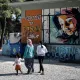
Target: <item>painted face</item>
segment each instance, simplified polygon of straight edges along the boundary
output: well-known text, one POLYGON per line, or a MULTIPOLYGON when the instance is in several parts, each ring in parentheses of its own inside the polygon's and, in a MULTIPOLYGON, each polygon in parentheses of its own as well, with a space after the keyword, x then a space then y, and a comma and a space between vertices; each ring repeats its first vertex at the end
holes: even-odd
POLYGON ((70 36, 70 35, 74 35, 73 34, 76 30, 76 26, 77 22, 75 18, 70 15, 71 16, 67 15, 61 15, 57 17, 59 18, 58 19, 61 26, 61 30, 66 34, 70 36))

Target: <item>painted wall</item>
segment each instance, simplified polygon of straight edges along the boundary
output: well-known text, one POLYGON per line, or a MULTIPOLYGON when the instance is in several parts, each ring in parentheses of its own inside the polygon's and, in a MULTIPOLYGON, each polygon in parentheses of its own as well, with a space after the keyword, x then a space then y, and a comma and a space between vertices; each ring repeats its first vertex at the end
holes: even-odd
POLYGON ((9 36, 10 44, 14 44, 19 42, 21 38, 20 35, 20 33, 10 33, 9 36))
MULTIPOLYGON (((58 59, 62 59, 62 60, 69 60, 69 61, 80 61, 80 46, 79 45, 47 45, 48 50, 50 55, 50 56, 52 56, 52 58, 58 58, 58 59)), ((50 58, 51 58, 51 57, 50 58)))
POLYGON ((22 18, 21 30, 22 38, 21 36, 21 41, 22 43, 26 43, 27 39, 28 38, 32 39, 33 43, 39 43, 40 39, 41 41, 42 35, 42 9, 38 9, 40 10, 26 10, 25 13, 25 18, 22 18))
POLYGON ((66 8, 68 9, 63 9, 56 11, 55 10, 55 15, 51 15, 50 18, 50 43, 57 43, 60 44, 58 43, 63 44, 80 44, 80 36, 79 38, 80 34, 79 35, 80 31, 80 13, 78 9, 74 8, 66 8))

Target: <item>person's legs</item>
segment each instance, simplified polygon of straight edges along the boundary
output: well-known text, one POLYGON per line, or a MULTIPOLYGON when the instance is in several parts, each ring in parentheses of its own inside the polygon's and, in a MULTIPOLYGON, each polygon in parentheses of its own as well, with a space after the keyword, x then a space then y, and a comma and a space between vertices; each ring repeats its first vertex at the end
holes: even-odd
POLYGON ((32 58, 28 58, 27 63, 28 72, 27 73, 28 75, 31 71, 32 67, 32 58))
POLYGON ((26 57, 24 63, 27 69, 28 62, 27 64, 27 59, 26 57))
POLYGON ((21 74, 23 74, 22 70, 20 69, 21 74))
POLYGON ((29 59, 27 58, 25 58, 25 65, 28 70, 27 73, 28 75, 30 71, 29 70, 29 59))
POLYGON ((42 72, 41 71, 41 56, 38 56, 39 65, 39 69, 40 69, 38 73, 42 72))
POLYGON ((41 68, 42 72, 41 75, 44 75, 44 69, 43 64, 44 56, 41 56, 41 62, 40 66, 41 64, 41 68))
POLYGON ((31 64, 32 62, 31 67, 33 73, 34 71, 34 58, 32 58, 31 64))
POLYGON ((41 58, 41 70, 44 71, 43 65, 43 61, 44 57, 42 55, 41 58))
POLYGON ((16 75, 18 75, 18 70, 16 70, 16 75))

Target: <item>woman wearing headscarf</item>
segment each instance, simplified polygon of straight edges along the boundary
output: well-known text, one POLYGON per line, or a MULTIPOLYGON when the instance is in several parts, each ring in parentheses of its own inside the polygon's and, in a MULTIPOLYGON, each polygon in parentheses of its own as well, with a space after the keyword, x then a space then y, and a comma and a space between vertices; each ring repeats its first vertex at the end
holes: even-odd
POLYGON ((41 73, 41 75, 44 75, 44 71, 43 62, 45 54, 48 52, 46 47, 42 44, 42 41, 40 41, 38 46, 37 47, 37 54, 40 67, 40 69, 38 73, 41 73), (41 72, 42 70, 42 74, 41 72))
POLYGON ((27 69, 28 69, 27 74, 31 74, 29 73, 34 72, 33 66, 34 56, 34 47, 32 43, 32 40, 30 39, 27 40, 27 45, 26 45, 23 57, 25 61, 25 65, 27 69))

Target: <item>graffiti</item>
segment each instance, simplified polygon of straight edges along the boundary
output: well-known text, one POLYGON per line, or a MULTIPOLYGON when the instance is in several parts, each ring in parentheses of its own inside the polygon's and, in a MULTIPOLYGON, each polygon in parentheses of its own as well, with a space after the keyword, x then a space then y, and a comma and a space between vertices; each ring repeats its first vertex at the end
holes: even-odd
POLYGON ((22 19, 22 29, 21 27, 22 37, 21 42, 24 43, 26 43, 26 39, 29 38, 31 38, 33 42, 33 43, 37 43, 41 40, 42 34, 42 30, 41 32, 42 28, 42 16, 41 18, 42 10, 40 9, 38 10, 26 10, 25 13, 25 18, 22 19))
POLYGON ((32 16, 26 16, 26 20, 30 21, 35 20, 40 20, 41 19, 41 15, 36 15, 32 16))
POLYGON ((34 16, 26 16, 25 20, 26 18, 27 22, 28 20, 30 25, 37 24, 33 21, 36 20, 40 20, 41 19, 41 15, 38 15, 34 16))
POLYGON ((67 47, 63 46, 60 46, 62 47, 56 47, 56 53, 60 53, 71 54, 75 54, 80 53, 80 48, 75 47, 71 47, 65 46, 67 47))
POLYGON ((35 23, 33 22, 29 22, 30 25, 33 25, 35 23))
POLYGON ((34 33, 30 34, 29 33, 28 38, 34 39, 39 37, 39 35, 33 34, 34 33))
POLYGON ((53 16, 50 16, 50 35, 51 39, 50 37, 51 42, 55 43, 56 41, 56 43, 69 44, 79 44, 79 34, 80 30, 79 32, 80 26, 80 11, 79 13, 78 9, 72 8, 73 9, 69 9, 65 10, 67 9, 64 10, 65 14, 61 13, 63 14, 58 14, 57 16, 57 14, 53 16))
POLYGON ((24 29, 25 31, 34 32, 36 31, 37 32, 41 30, 41 27, 39 26, 34 26, 36 27, 32 26, 24 26, 24 29))
POLYGON ((24 28, 25 34, 23 34, 29 37, 28 38, 34 39, 39 37, 39 35, 34 32, 38 32, 42 29, 38 26, 33 27, 35 26, 24 26, 24 28), (27 34, 28 35, 26 35, 26 34, 27 34))
POLYGON ((80 46, 78 45, 72 46, 74 45, 47 45, 48 51, 50 51, 46 54, 46 58, 55 59, 57 59, 61 61, 80 61, 80 46))

